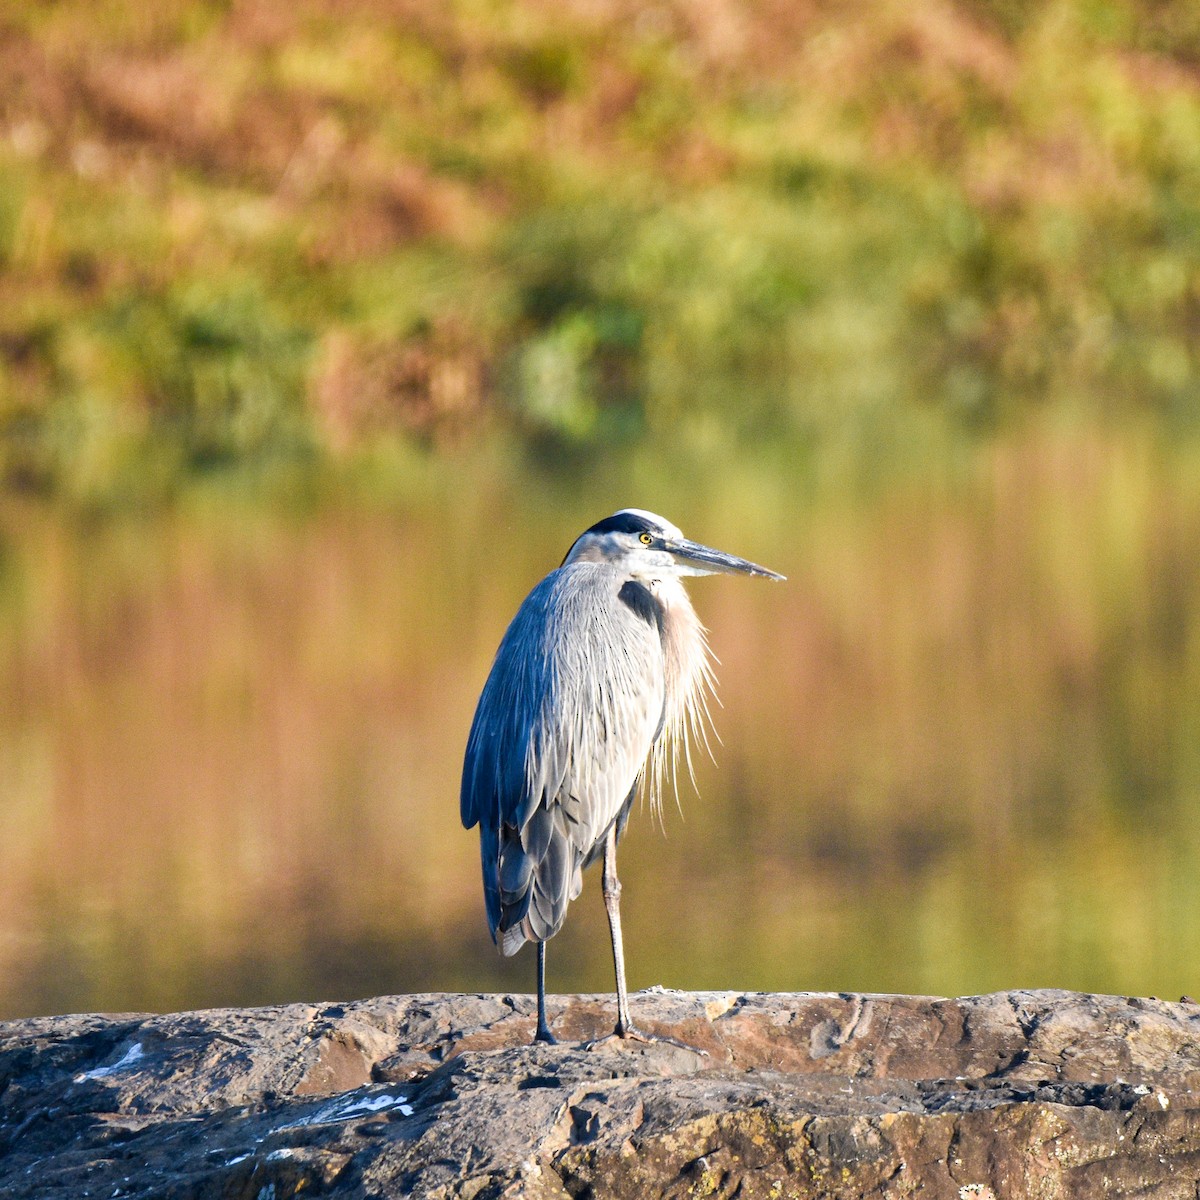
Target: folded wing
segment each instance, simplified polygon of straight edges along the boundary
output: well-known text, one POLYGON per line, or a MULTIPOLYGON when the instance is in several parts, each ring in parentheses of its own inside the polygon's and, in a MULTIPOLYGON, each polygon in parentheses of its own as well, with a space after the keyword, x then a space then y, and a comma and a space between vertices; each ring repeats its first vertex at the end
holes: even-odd
POLYGON ((649 751, 661 727, 664 704, 664 671, 657 602, 648 590, 604 563, 574 563, 552 572, 529 595, 506 632, 479 703, 468 742, 461 791, 461 815, 465 827, 480 826, 482 872, 489 925, 505 954, 515 953, 524 940, 546 940, 560 928, 569 902, 580 893, 582 868, 599 852, 609 827, 627 811, 649 751))

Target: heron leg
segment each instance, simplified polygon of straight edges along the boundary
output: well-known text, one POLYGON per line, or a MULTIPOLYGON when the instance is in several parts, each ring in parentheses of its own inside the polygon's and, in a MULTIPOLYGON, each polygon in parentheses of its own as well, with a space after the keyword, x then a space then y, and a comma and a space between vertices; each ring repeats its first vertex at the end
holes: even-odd
POLYGON ((616 869, 616 825, 609 829, 606 839, 603 860, 602 890, 610 928, 616 980, 618 1012, 617 1023, 613 1033, 586 1043, 585 1048, 599 1045, 614 1038, 618 1038, 646 1043, 663 1043, 706 1056, 707 1052, 665 1035, 644 1033, 632 1024, 629 1008, 624 963, 623 942, 619 908, 619 898, 622 890, 616 869))
POLYGON ((622 888, 616 869, 616 835, 615 826, 610 827, 606 837, 603 859, 602 892, 609 923, 615 971, 618 1012, 618 1018, 614 1033, 620 1037, 628 1037, 633 1030, 632 1022, 629 1011, 624 963, 623 942, 619 908, 619 900, 622 888))
POLYGON ((546 1016, 545 991, 545 965, 546 949, 544 941, 538 941, 537 946, 537 1005, 538 1009, 537 1028, 535 1035, 535 1042, 543 1042, 555 1045, 557 1041, 551 1033, 546 1016))

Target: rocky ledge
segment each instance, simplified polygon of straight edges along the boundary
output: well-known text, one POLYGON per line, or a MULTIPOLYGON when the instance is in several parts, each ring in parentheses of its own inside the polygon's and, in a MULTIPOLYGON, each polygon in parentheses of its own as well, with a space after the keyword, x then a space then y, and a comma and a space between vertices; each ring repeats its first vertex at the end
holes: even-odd
POLYGON ((1196 1197, 1200 1191, 1200 1005, 1036 990, 957 999, 841 994, 676 993, 656 989, 633 997, 635 1020, 696 1047, 608 1042, 587 1046, 613 1019, 610 997, 552 997, 551 1016, 563 1044, 531 1046, 532 1001, 526 996, 418 995, 346 1003, 144 1016, 73 1015, 0 1024, 0 1194, 7 1198, 239 1198, 273 1200, 303 1196, 554 1197, 923 1197, 959 1200, 1106 1196, 1196 1197))

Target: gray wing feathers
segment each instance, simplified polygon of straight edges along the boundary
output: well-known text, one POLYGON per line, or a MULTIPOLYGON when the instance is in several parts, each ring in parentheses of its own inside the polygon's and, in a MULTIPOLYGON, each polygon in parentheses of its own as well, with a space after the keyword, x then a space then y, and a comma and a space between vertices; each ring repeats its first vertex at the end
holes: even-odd
POLYGON ((618 815, 637 781, 662 715, 664 696, 662 649, 657 631, 616 600, 621 576, 606 564, 578 563, 554 571, 531 592, 507 630, 479 703, 468 742, 461 796, 463 825, 480 824, 485 896, 493 936, 500 929, 502 951, 514 954, 524 939, 545 940, 560 928, 569 901, 580 893, 582 866, 618 815))

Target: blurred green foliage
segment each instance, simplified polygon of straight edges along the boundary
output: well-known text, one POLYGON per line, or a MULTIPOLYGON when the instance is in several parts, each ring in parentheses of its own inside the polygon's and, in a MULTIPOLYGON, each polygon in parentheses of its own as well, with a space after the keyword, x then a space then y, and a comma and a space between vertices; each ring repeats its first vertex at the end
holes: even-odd
POLYGON ((1051 407, 1109 420, 1145 412, 1175 435, 1193 436, 1200 407, 1200 79, 1200 21, 1187 1, 1077 0, 796 6, 697 4, 592 8, 525 3, 173 3, 142 11, 72 1, 10 8, 0 20, 0 63, 9 81, 0 100, 0 474, 9 486, 93 502, 151 501, 212 475, 295 480, 400 446, 470 439, 497 422, 526 438, 585 449, 659 432, 736 442, 807 438, 852 425, 923 421, 922 409, 967 438, 1051 407))

